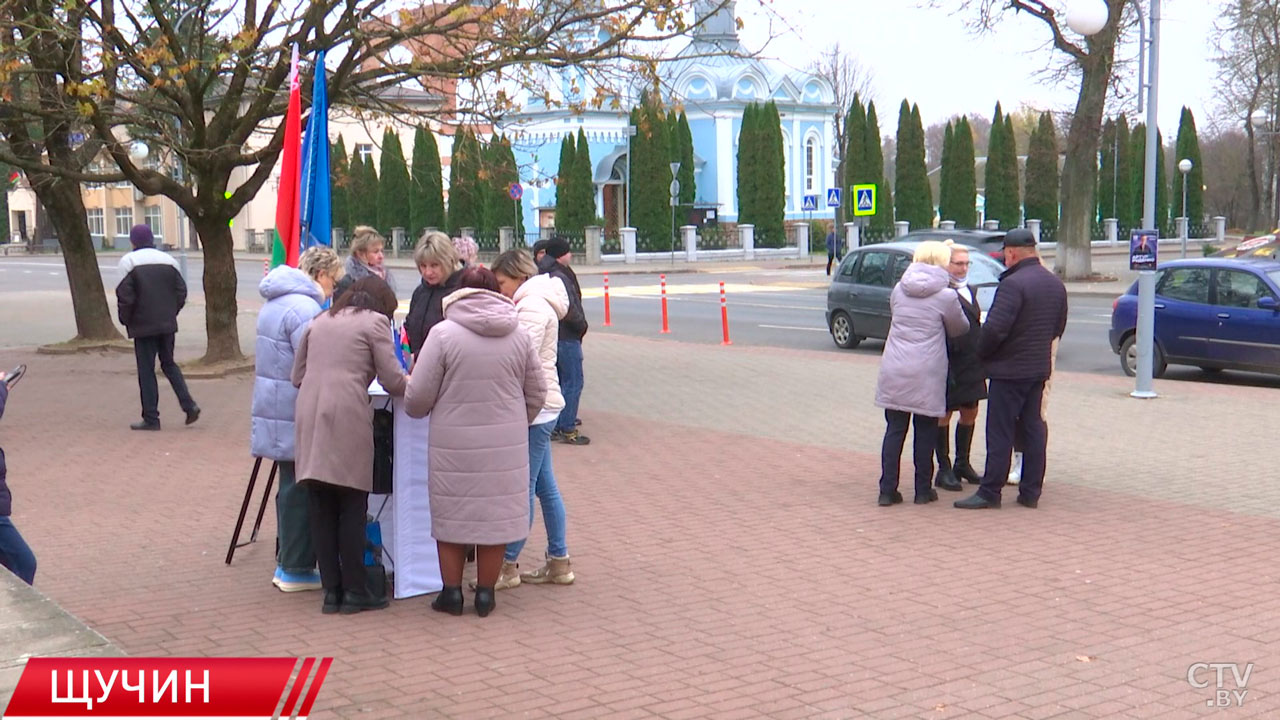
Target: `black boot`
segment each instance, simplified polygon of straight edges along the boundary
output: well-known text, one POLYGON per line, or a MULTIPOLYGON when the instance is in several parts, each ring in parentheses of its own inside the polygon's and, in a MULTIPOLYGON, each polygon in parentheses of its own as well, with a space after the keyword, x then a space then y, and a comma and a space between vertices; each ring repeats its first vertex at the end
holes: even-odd
POLYGON ((436 611, 450 614, 456 616, 462 615, 464 606, 464 598, 462 592, 461 586, 444 586, 443 588, 431 604, 431 608, 436 611))
POLYGON ((342 603, 343 594, 340 588, 334 589, 325 589, 322 606, 322 614, 334 614, 340 611, 342 603))
POLYGON ((495 592, 493 586, 485 587, 481 586, 477 586, 475 592, 474 602, 477 613, 480 617, 486 617, 496 606, 495 592))
POLYGON ((934 482, 935 486, 941 489, 951 491, 961 491, 963 487, 954 474, 950 460, 949 439, 946 427, 940 426, 937 433, 936 450, 936 455, 938 463, 938 470, 934 482))
POLYGON ((376 598, 367 590, 360 592, 343 590, 340 608, 340 614, 355 614, 360 612, 384 609, 389 606, 389 602, 385 597, 376 598))
POLYGON ((955 434, 956 456, 953 468, 955 476, 966 481, 971 484, 980 484, 982 479, 981 475, 977 473, 970 463, 970 451, 975 429, 974 425, 957 424, 955 434))

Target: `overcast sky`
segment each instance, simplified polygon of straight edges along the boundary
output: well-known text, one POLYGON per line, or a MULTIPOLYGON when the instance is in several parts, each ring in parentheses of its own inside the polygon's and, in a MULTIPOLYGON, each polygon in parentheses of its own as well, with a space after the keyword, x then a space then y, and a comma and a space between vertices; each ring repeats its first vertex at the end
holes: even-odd
MULTIPOLYGON (((1052 56, 1045 46, 1050 37, 1047 25, 1032 16, 1007 12, 996 31, 985 35, 971 34, 964 22, 973 15, 918 7, 917 0, 770 0, 773 13, 779 14, 795 29, 783 32, 775 23, 772 31, 756 0, 739 0, 737 12, 746 25, 740 36, 750 49, 761 48, 773 33, 778 33, 763 54, 793 68, 805 68, 820 49, 838 42, 874 72, 875 98, 885 134, 893 132, 897 107, 904 97, 919 105, 925 126, 959 113, 990 115, 998 99, 1007 110, 1025 103, 1040 109, 1060 111, 1074 107, 1075 89, 1066 85, 1055 87, 1036 75, 1052 56)), ((1198 127, 1204 128, 1213 105, 1212 94, 1216 69, 1208 43, 1211 27, 1221 10, 1222 0, 1165 0, 1162 4, 1159 117, 1166 139, 1175 134, 1181 107, 1186 104, 1195 112, 1198 127)), ((1136 89, 1137 65, 1126 70, 1131 76, 1128 113, 1133 120, 1132 96, 1136 89)), ((1136 57, 1137 44, 1136 38, 1119 51, 1122 56, 1136 57)), ((962 0, 943 0, 949 7, 959 7, 962 0)), ((1108 113, 1115 112, 1109 100, 1108 113)), ((1059 8, 1068 0, 1057 0, 1059 8)))

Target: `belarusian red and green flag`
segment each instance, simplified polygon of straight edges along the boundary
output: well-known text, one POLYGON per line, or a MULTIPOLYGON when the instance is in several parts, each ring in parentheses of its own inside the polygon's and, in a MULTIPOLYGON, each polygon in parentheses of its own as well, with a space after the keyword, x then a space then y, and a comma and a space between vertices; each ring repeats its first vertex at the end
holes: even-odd
POLYGON ((282 264, 297 268, 300 251, 300 158, 301 132, 300 84, 298 72, 298 47, 293 47, 290 77, 290 92, 285 120, 285 133, 276 214, 276 223, 271 266, 275 267, 282 264))

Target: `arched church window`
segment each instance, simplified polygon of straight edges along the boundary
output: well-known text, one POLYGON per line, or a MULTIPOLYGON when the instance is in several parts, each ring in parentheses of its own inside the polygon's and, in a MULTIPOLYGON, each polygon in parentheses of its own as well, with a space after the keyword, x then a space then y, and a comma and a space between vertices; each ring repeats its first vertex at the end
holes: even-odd
POLYGON ((806 192, 811 194, 815 189, 817 161, 817 138, 811 137, 806 140, 804 162, 805 184, 806 192))

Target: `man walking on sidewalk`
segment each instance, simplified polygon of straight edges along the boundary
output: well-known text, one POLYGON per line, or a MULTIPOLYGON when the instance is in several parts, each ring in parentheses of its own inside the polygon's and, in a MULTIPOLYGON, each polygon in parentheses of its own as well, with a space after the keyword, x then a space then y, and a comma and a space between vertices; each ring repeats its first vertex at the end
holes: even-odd
POLYGON ((142 421, 131 425, 132 430, 151 431, 160 430, 158 407, 159 396, 155 364, 158 355, 163 373, 169 381, 186 416, 186 424, 190 425, 199 418, 200 410, 190 394, 181 371, 173 357, 178 314, 185 304, 187 289, 176 262, 168 254, 155 249, 152 230, 144 223, 131 228, 130 239, 133 250, 120 259, 119 268, 123 278, 117 287, 118 317, 134 344, 142 408, 142 421))
POLYGON ((558 377, 565 403, 552 434, 552 439, 573 445, 587 445, 591 440, 577 431, 577 412, 584 385, 582 340, 588 328, 583 307, 580 284, 571 266, 572 257, 568 241, 564 237, 557 236, 546 242, 546 253, 538 265, 539 271, 560 278, 569 293, 569 310, 559 324, 559 337, 557 347, 557 365, 558 377))
POLYGON ((1055 274, 1043 266, 1037 254, 1035 238, 1029 230, 1014 229, 1005 236, 1003 252, 1006 267, 983 328, 978 351, 990 379, 986 433, 987 451, 986 468, 977 493, 953 504, 960 509, 998 508, 1001 504, 1001 492, 1007 480, 1015 432, 1025 441, 1022 476, 1017 503, 1033 509, 1037 506, 1045 473, 1047 432, 1042 412, 1045 383, 1052 373, 1051 353, 1054 341, 1065 333, 1068 306, 1065 286, 1055 274))

